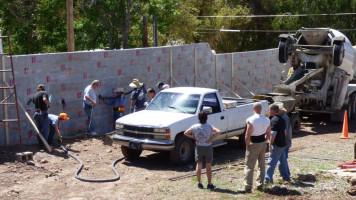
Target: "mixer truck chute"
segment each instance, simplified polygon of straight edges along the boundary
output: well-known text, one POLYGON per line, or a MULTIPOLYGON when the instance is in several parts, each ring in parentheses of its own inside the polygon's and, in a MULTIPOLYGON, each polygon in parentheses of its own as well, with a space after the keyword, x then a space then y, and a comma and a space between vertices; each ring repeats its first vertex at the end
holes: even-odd
POLYGON ((252 98, 261 99, 267 99, 272 103, 281 101, 291 117, 292 127, 294 127, 294 132, 298 132, 300 127, 299 113, 313 113, 330 114, 332 121, 342 121, 344 110, 348 110, 349 119, 356 116, 356 84, 349 84, 354 77, 356 69, 354 49, 346 36, 337 30, 326 28, 302 28, 294 34, 281 34, 278 49, 278 58, 281 63, 286 63, 291 60, 294 70, 290 77, 281 84, 274 85, 273 92, 265 95, 257 95, 252 98))

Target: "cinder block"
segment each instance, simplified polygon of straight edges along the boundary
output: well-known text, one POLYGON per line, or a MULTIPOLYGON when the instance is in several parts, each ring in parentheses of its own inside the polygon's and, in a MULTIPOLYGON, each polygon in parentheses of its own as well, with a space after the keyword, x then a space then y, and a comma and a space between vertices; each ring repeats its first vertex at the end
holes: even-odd
POLYGON ((31 152, 25 152, 21 153, 16 153, 15 158, 16 156, 16 160, 20 162, 29 160, 33 160, 33 153, 31 152))

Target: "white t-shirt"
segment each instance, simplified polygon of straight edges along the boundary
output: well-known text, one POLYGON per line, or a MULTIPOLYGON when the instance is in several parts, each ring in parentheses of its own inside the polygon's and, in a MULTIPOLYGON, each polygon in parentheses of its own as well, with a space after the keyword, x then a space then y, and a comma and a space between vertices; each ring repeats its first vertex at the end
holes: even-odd
POLYGON ((192 126, 191 125, 192 132, 192 136, 196 138, 200 142, 195 144, 197 145, 200 146, 209 146, 213 144, 211 143, 206 143, 206 141, 210 139, 214 134, 214 133, 212 130, 212 126, 208 124, 204 123, 206 124, 196 124, 192 126))
POLYGON ((84 91, 83 100, 86 104, 91 105, 92 105, 92 102, 86 99, 85 96, 88 96, 96 102, 96 95, 94 91, 94 90, 91 85, 90 85, 86 87, 84 91))
POLYGON ((251 136, 259 136, 265 134, 267 129, 270 125, 270 120, 268 118, 261 114, 256 114, 256 113, 250 117, 246 120, 246 123, 248 123, 252 124, 253 128, 253 131, 251 136))

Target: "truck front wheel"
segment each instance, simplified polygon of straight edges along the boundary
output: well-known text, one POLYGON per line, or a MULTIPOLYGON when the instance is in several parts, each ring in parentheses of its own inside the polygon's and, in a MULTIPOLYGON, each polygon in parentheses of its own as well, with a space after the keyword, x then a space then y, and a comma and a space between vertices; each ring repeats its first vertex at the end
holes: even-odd
POLYGON ((126 159, 131 160, 137 158, 141 155, 142 151, 143 150, 139 150, 131 149, 130 148, 125 146, 121 146, 121 150, 123 155, 124 155, 126 159))
POLYGON ((170 152, 170 156, 172 163, 179 165, 182 165, 189 162, 193 158, 194 152, 194 145, 193 140, 190 139, 183 135, 179 135, 175 142, 175 146, 174 150, 170 152))

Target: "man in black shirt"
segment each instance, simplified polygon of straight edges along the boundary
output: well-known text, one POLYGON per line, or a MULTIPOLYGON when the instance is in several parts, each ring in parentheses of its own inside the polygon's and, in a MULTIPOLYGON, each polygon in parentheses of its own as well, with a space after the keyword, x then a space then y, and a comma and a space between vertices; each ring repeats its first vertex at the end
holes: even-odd
MULTIPOLYGON (((49 122, 48 115, 47 111, 50 106, 49 99, 48 95, 43 84, 41 84, 37 86, 37 91, 33 99, 33 104, 34 102, 35 106, 34 120, 38 129, 44 138, 47 139, 47 137, 49 133, 49 122)), ((43 148, 43 143, 40 138, 41 137, 37 136, 38 142, 41 148, 42 146, 43 148)))
MULTIPOLYGON (((265 182, 266 184, 271 183, 273 183, 273 176, 275 168, 279 160, 281 164, 285 164, 281 166, 287 166, 286 162, 287 162, 285 155, 285 150, 286 146, 285 137, 287 133, 286 130, 286 125, 284 120, 279 114, 278 116, 279 111, 279 107, 277 104, 274 104, 270 105, 269 110, 271 118, 271 136, 272 136, 270 140, 269 149, 270 152, 268 160, 268 167, 265 176, 265 182)), ((285 168, 279 168, 281 174, 284 174, 282 173, 288 169, 285 168)))

